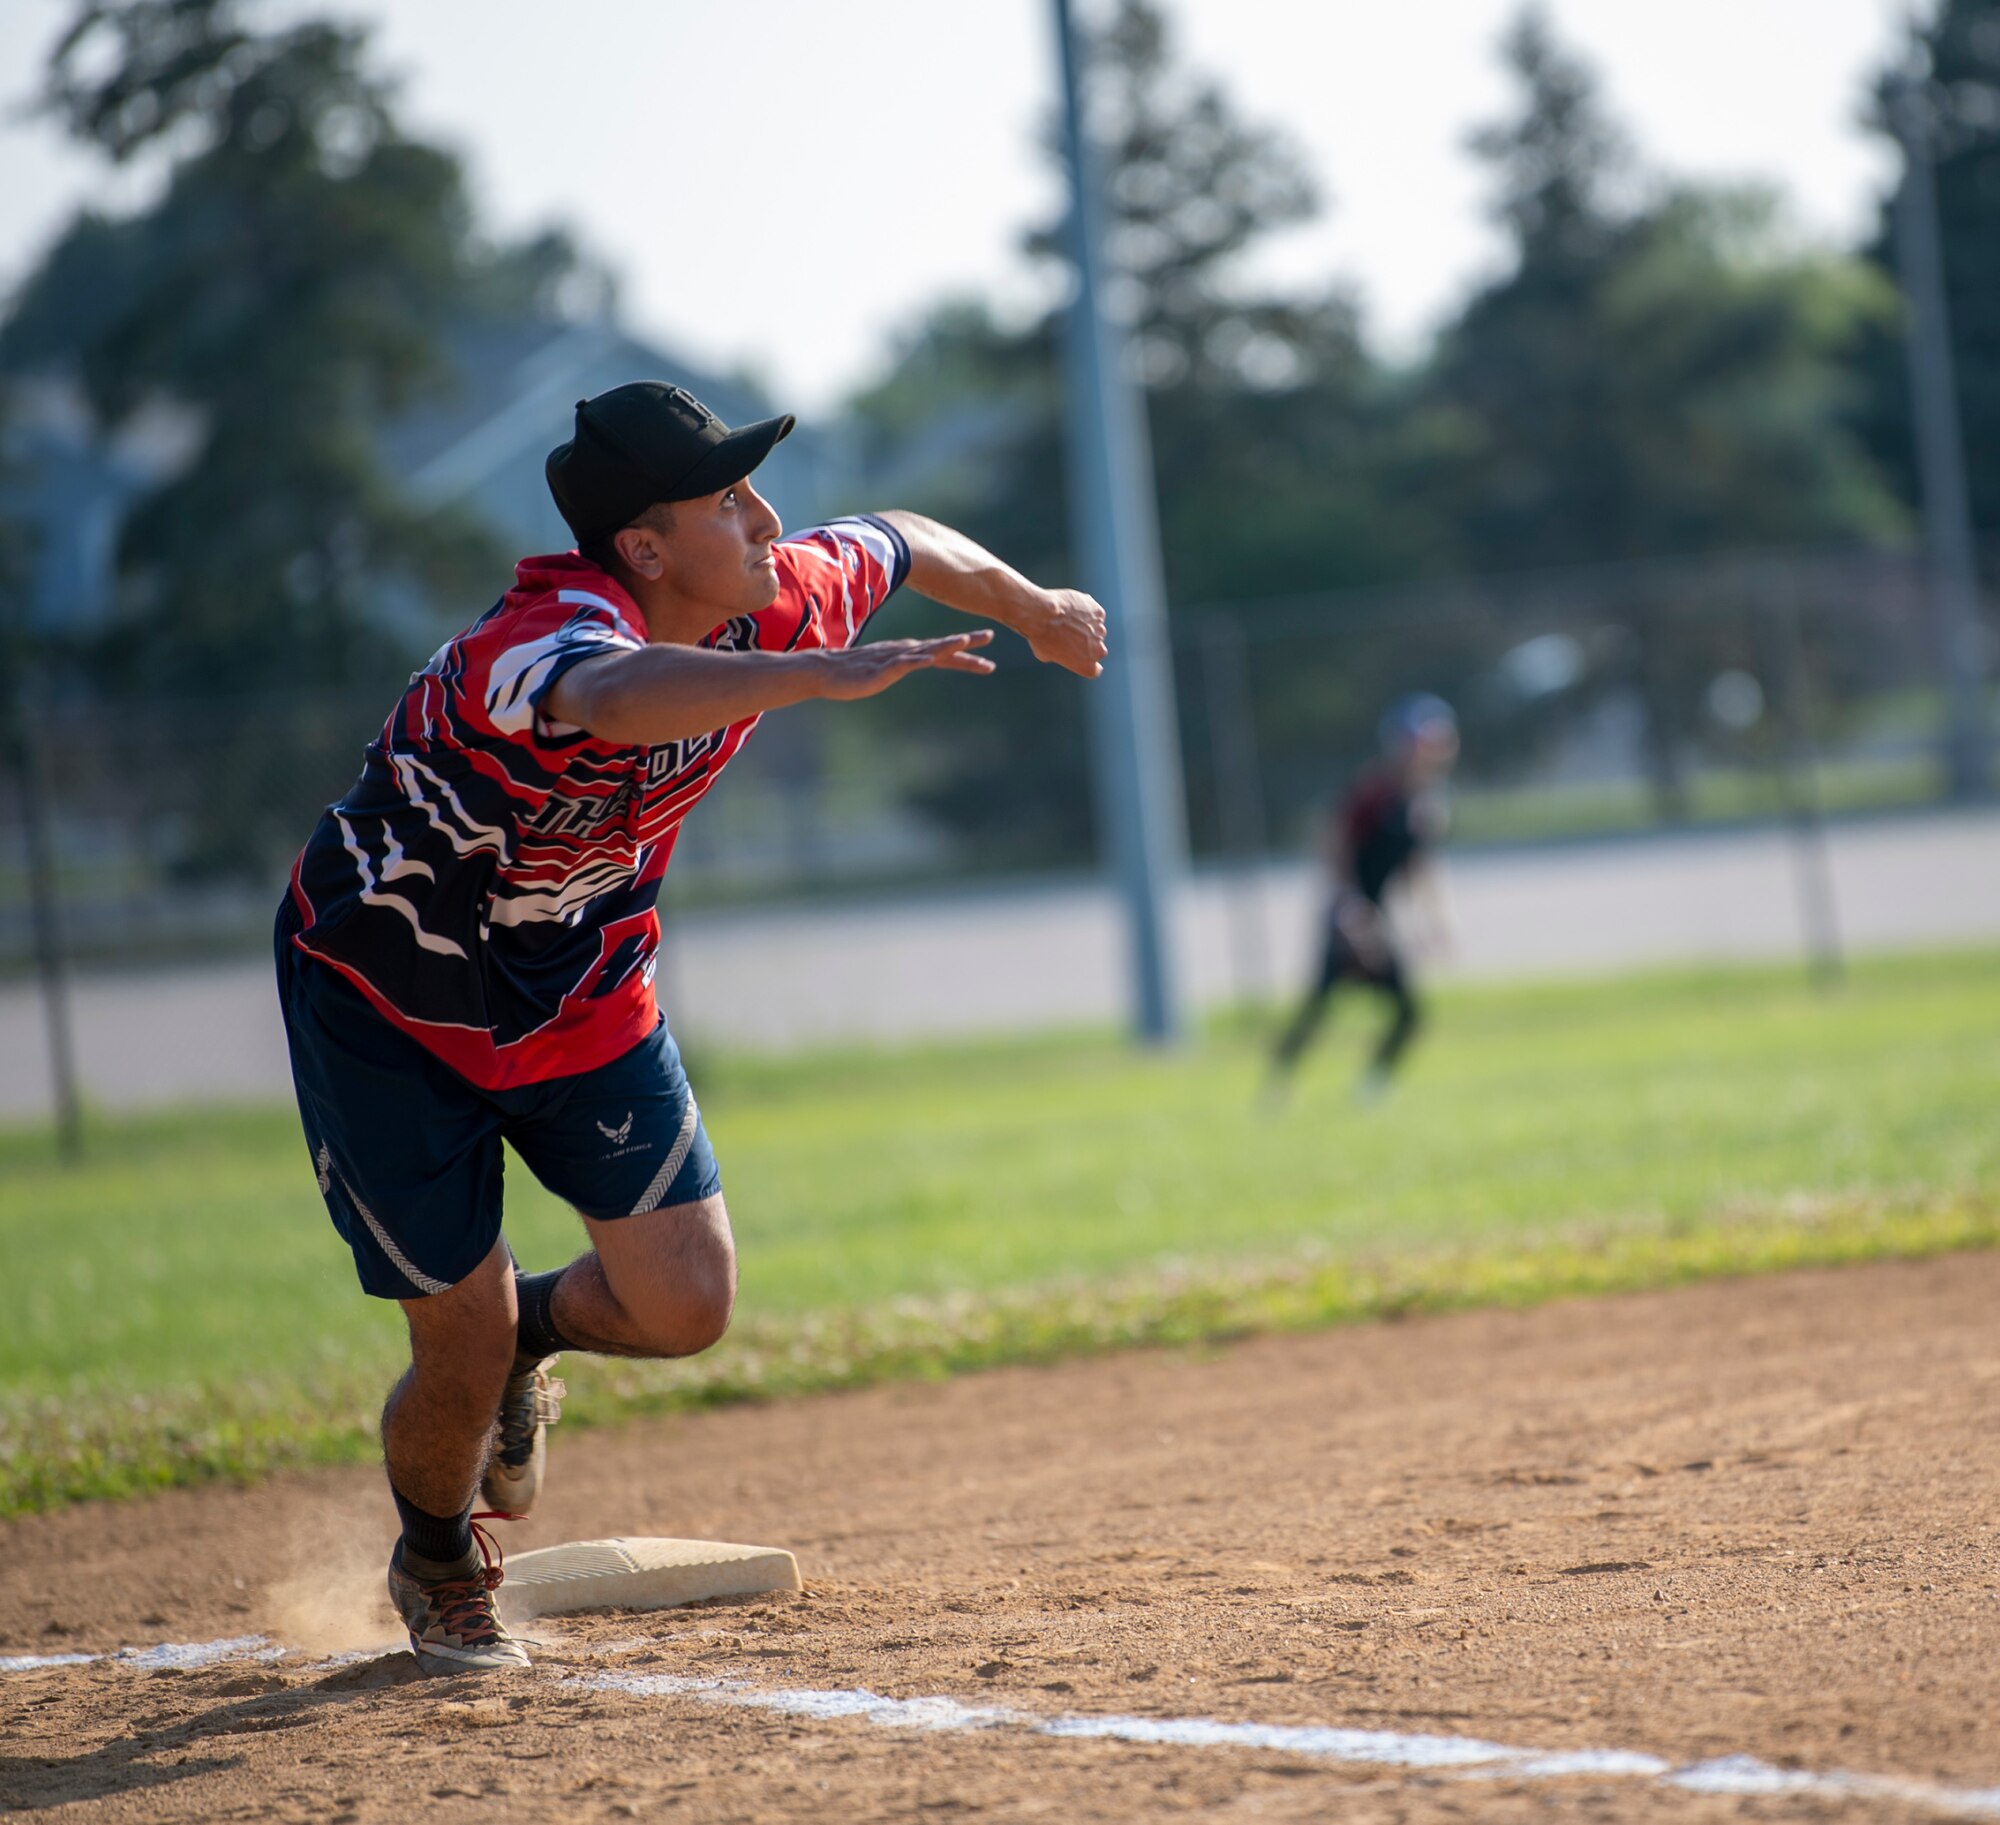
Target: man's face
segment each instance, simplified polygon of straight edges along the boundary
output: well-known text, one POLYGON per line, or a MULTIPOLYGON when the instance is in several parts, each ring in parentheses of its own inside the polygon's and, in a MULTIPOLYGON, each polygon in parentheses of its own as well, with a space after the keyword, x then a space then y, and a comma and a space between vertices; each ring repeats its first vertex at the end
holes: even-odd
POLYGON ((643 549, 627 550, 627 561, 642 574, 654 576, 682 600, 714 612, 710 626, 735 615, 755 612, 771 604, 778 592, 779 578, 771 547, 783 530, 779 516, 745 479, 712 495, 673 503, 664 528, 647 528, 643 549))
POLYGON ((1408 744, 1406 765, 1413 783, 1421 788, 1437 784, 1450 774, 1459 753, 1459 738, 1455 729, 1448 724, 1430 724, 1419 731, 1408 744))

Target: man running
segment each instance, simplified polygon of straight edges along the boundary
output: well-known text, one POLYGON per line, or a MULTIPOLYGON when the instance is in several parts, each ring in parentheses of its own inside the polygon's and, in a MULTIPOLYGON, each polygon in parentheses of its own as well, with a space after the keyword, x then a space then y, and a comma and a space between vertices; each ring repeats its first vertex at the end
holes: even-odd
POLYGON ((1383 908, 1386 894, 1399 877, 1429 893, 1433 926, 1441 938, 1444 922, 1427 859, 1444 832, 1447 814, 1442 789, 1459 751, 1456 716, 1441 698, 1421 693, 1398 701, 1381 719, 1383 762, 1360 779, 1329 821, 1325 841, 1333 888, 1318 976, 1275 1050, 1273 1091, 1281 1094, 1323 1018, 1334 990, 1344 980, 1371 986, 1389 997, 1394 1010, 1357 1090, 1366 1099, 1379 1098, 1420 1021, 1420 1012, 1383 908))
POLYGON ((1038 588, 960 534, 903 511, 838 520, 788 537, 747 478, 795 421, 786 416, 731 430, 682 388, 640 381, 578 403, 573 438, 550 453, 546 478, 578 549, 521 561, 513 588, 412 678, 345 797, 326 811, 297 861, 276 925, 277 968, 300 1111, 320 1189, 367 1293, 402 1303, 413 1356, 382 1414, 385 1465, 401 1526, 388 1583, 420 1664, 432 1672, 527 1665, 491 1598, 501 1577, 474 1498, 508 1518, 534 1503, 560 1386, 546 1372, 560 1350, 673 1358, 704 1350, 724 1334, 737 1285, 733 1243, 716 1160, 656 994, 657 896, 681 823, 768 711, 813 698, 868 698, 923 668, 986 674, 991 629, 854 646, 869 617, 900 584, 1020 633, 1037 658, 1095 678, 1106 654, 1104 613, 1087 594, 1038 588), (562 1270, 520 1273, 501 1234, 503 1139, 542 1183, 578 1209, 591 1247, 562 1270))

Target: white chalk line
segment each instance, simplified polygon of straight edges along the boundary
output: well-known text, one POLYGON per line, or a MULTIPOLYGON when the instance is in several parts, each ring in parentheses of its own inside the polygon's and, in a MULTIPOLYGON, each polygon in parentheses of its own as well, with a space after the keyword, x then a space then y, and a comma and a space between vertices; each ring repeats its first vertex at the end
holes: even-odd
POLYGON ((678 1697, 823 1721, 852 1719, 882 1728, 934 1733, 1007 1729, 1047 1737, 1195 1748, 1255 1749, 1355 1765, 1442 1771, 1473 1779, 1544 1780, 1585 1776, 1631 1778, 1704 1795, 1892 1799, 1952 1816, 2000 1819, 2000 1789, 1956 1789, 1922 1781, 1840 1772, 1823 1773, 1778 1768, 1748 1755, 1730 1755, 1680 1767, 1644 1752, 1598 1749, 1547 1752, 1472 1738, 1317 1726, 1274 1726, 1207 1719, 1035 1714, 936 1696, 901 1700, 857 1690, 769 1689, 728 1680, 609 1672, 564 1680, 569 1685, 655 1697, 678 1697))
POLYGON ((195 1670, 234 1659, 273 1660, 283 1657, 287 1650, 259 1634, 196 1644, 164 1643, 148 1648, 124 1648, 111 1653, 67 1653, 47 1655, 0 1656, 0 1674, 111 1661, 138 1670, 195 1670))
MULTIPOLYGON (((1283 1726, 1189 1718, 1034 1713, 996 1706, 969 1705, 943 1695, 894 1700, 863 1689, 766 1688, 728 1679, 606 1671, 586 1676, 559 1675, 562 1685, 648 1697, 681 1698, 820 1721, 856 1720, 875 1727, 929 1733, 1006 1730, 1059 1739, 1108 1741, 1147 1746, 1262 1750, 1353 1765, 1438 1771, 1469 1779, 1542 1780, 1583 1777, 1638 1779, 1701 1795, 1893 1800, 1956 1817, 2000 1819, 2000 1788, 1963 1789, 1896 1777, 1779 1768, 1742 1753, 1679 1766, 1646 1752, 1607 1749, 1541 1750, 1467 1737, 1322 1726, 1283 1726)), ((0 1674, 104 1663, 139 1671, 196 1670, 236 1660, 275 1662, 294 1652, 260 1634, 199 1643, 171 1643, 99 1653, 0 1656, 0 1674)), ((304 1670, 319 1671, 375 1656, 370 1648, 311 1662, 304 1670)))

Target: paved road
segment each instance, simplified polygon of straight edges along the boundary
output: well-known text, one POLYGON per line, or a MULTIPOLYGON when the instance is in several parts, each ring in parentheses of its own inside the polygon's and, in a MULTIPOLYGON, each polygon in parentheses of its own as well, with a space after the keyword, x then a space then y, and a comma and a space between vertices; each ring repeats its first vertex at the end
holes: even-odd
MULTIPOLYGON (((737 1045, 778 1048, 849 1037, 882 1040, 1117 1020, 1128 969, 1115 902, 1102 887, 1077 884, 709 914, 679 920, 669 935, 661 989, 676 1029, 692 1039, 721 1034, 737 1045)), ((1449 870, 1460 948, 1444 973, 1473 978, 1596 972, 1675 960, 1780 958, 1801 953, 1795 849, 1781 832, 1756 831, 1464 855, 1449 870)), ((288 1092, 288 1070, 265 963, 257 960, 134 975, 92 974, 74 985, 75 1031, 86 1093, 99 1107, 126 1108, 193 1099, 262 1099, 288 1092)), ((1828 857, 1843 941, 1857 951, 2000 939, 2000 812, 1976 812, 1851 822, 1830 831, 1828 857)), ((1304 867, 1276 867, 1235 882, 1208 877, 1187 887, 1179 911, 1184 977, 1197 1006, 1288 991, 1309 966, 1318 922, 1316 881, 1304 867)), ((27 984, 0 987, 0 1119, 30 1117, 48 1109, 47 1062, 39 1002, 27 984)))

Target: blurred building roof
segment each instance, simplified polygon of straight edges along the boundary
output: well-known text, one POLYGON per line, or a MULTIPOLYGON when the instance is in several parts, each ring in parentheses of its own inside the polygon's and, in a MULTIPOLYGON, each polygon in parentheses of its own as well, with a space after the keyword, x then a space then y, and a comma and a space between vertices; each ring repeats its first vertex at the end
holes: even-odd
MULTIPOLYGON (((431 505, 469 502, 506 542, 524 552, 566 549, 573 542, 547 493, 542 464, 549 449, 571 436, 575 401, 628 381, 660 378, 686 387, 731 425, 772 414, 773 406, 745 382, 718 376, 632 336, 608 319, 586 321, 470 324, 452 339, 456 384, 389 427, 383 442, 391 468, 431 505)), ((758 470, 758 484, 788 525, 810 524, 827 510, 832 463, 826 438, 802 424, 758 470)))
MULTIPOLYGON (((430 506, 468 505, 511 550, 524 554, 566 549, 573 543, 547 492, 542 466, 548 450, 571 435, 575 400, 630 380, 659 377, 687 387, 730 424, 769 415, 772 409, 748 383, 712 374, 602 320, 471 322, 452 337, 453 378, 441 393, 384 427, 381 439, 386 466, 430 506)), ((113 438, 97 430, 75 387, 58 378, 41 377, 17 384, 0 454, 0 498, 30 526, 32 576, 26 608, 31 627, 45 630, 100 626, 112 613, 118 529, 133 503, 198 449, 198 430, 182 413, 144 413, 113 438)), ((809 524, 829 512, 836 489, 835 447, 825 434, 802 424, 758 470, 758 483, 789 526, 809 524)), ((391 616, 411 612, 409 602, 384 600, 391 616)))

